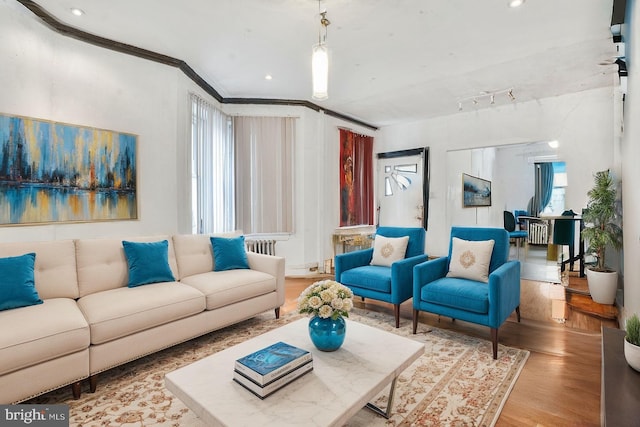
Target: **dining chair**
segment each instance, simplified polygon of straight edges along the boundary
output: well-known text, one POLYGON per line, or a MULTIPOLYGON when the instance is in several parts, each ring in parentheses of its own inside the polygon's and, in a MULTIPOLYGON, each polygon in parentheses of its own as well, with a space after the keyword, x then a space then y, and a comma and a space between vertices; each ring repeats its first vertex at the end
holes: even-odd
POLYGON ((526 245, 526 240, 528 236, 528 232, 525 230, 521 230, 516 227, 516 222, 514 214, 512 212, 505 210, 503 214, 504 229, 509 233, 509 238, 514 240, 516 245, 516 258, 519 259, 519 249, 523 241, 526 245))

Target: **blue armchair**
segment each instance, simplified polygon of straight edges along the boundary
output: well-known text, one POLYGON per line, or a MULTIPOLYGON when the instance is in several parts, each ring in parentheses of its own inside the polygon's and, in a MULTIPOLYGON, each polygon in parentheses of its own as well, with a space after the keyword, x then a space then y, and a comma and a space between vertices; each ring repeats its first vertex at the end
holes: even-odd
POLYGON ((335 280, 350 288, 357 296, 380 300, 394 305, 395 327, 399 327, 400 304, 413 296, 413 270, 414 266, 427 260, 427 256, 424 252, 426 231, 422 228, 394 227, 379 227, 376 231, 376 235, 392 238, 409 236, 409 239, 404 259, 394 262, 390 267, 375 265, 370 265, 374 252, 373 248, 341 254, 335 256, 335 280))
POLYGON ((414 267, 413 288, 413 334, 417 329, 419 312, 424 311, 487 326, 491 329, 491 338, 493 346, 493 358, 497 359, 498 329, 515 309, 518 322, 520 321, 520 262, 516 260, 508 261, 509 249, 509 233, 502 228, 452 227, 448 256, 425 262, 414 267), (447 277, 450 267, 454 238, 471 241, 480 241, 495 240, 488 268, 488 283, 456 277, 447 277))

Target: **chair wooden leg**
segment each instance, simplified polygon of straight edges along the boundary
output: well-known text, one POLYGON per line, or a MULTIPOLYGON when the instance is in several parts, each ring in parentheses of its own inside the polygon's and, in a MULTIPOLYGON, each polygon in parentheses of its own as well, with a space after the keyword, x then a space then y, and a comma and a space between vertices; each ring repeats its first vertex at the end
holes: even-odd
POLYGON ((90 393, 95 393, 96 389, 97 389, 98 375, 96 374, 89 376, 90 389, 90 393))
POLYGON ((493 352, 493 359, 497 359, 498 338, 498 329, 496 328, 491 328, 491 336, 493 352))
POLYGON ((416 334, 417 330, 418 319, 419 315, 419 311, 415 309, 413 311, 412 321, 413 319, 413 334, 416 334))
POLYGON ((275 315, 276 319, 279 319, 280 317, 280 307, 276 307, 274 311, 275 311, 275 315))
POLYGON ((398 328, 399 328, 400 307, 400 305, 398 304, 394 304, 394 309, 395 323, 395 327, 398 328))
POLYGON ((520 322, 521 320, 520 308, 518 305, 515 310, 516 312, 517 317, 517 321, 520 322))
POLYGON ((81 383, 79 380, 71 385, 72 394, 74 399, 77 400, 81 397, 81 383))

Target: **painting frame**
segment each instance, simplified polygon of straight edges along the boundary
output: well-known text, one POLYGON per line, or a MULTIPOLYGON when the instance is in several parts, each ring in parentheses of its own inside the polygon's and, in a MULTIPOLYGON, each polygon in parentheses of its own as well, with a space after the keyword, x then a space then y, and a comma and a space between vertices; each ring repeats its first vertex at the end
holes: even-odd
POLYGON ((464 173, 462 175, 462 202, 464 208, 477 207, 491 207, 491 181, 468 174, 464 173))
POLYGON ((11 226, 91 222, 138 219, 138 136, 134 134, 37 118, 0 113, 0 227, 11 226))

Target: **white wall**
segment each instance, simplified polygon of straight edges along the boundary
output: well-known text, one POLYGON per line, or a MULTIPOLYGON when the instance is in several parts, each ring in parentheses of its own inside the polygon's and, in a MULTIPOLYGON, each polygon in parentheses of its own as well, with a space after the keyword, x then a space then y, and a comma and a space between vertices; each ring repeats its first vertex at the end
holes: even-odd
MULTIPOLYGON (((559 140, 558 157, 567 163, 568 185, 565 206, 580 209, 586 204, 586 193, 593 183, 593 172, 614 167, 613 96, 611 89, 604 88, 530 102, 514 104, 476 111, 465 112, 437 118, 382 128, 377 139, 376 152, 425 146, 430 147, 431 160, 430 207, 427 237, 427 254, 437 256, 446 254, 448 248, 449 226, 448 216, 452 215, 452 223, 459 225, 481 225, 502 226, 502 206, 498 206, 499 213, 490 214, 488 208, 479 208, 477 213, 452 211, 452 204, 460 204, 460 172, 467 167, 472 170, 474 164, 472 158, 460 158, 459 162, 447 162, 447 152, 469 148, 554 140, 559 140)), ((500 203, 501 196, 494 191, 494 198, 500 203)), ((493 172, 482 171, 487 176, 491 176, 493 172)))
POLYGON ((640 9, 636 0, 630 0, 627 4, 627 14, 625 20, 625 29, 623 36, 626 45, 628 72, 628 91, 625 103, 624 116, 624 134, 622 142, 622 173, 624 237, 624 316, 628 317, 634 313, 640 314, 640 221, 640 192, 637 187, 640 182, 640 168, 638 164, 640 157, 640 48, 639 36, 640 9))
POLYGON ((197 93, 230 115, 294 116, 299 118, 295 151, 295 186, 294 190, 295 230, 291 236, 278 236, 283 240, 277 244, 277 254, 286 257, 287 273, 304 274, 333 256, 331 235, 339 223, 339 146, 338 127, 348 127, 356 132, 372 135, 372 131, 303 107, 251 105, 221 105, 177 69, 97 47, 59 35, 41 23, 39 19, 16 2, 0 1, 0 79, 3 83, 0 95, 0 112, 80 125, 121 131, 138 135, 138 186, 139 220, 128 221, 0 227, 0 241, 23 241, 181 233, 191 233, 191 176, 190 115, 189 92, 197 93))
POLYGON ((0 227, 0 240, 7 241, 45 240, 116 235, 121 236, 147 234, 172 233, 177 231, 176 139, 177 91, 178 73, 176 69, 95 47, 54 33, 16 2, 0 2, 0 82, 0 112, 92 127, 114 130, 138 135, 138 220, 89 223, 6 227, 0 227))
MULTIPOLYGON (((214 101, 176 69, 93 46, 59 35, 48 28, 16 2, 0 1, 0 79, 3 83, 0 98, 0 112, 138 134, 139 174, 139 220, 78 224, 57 224, 34 226, 0 227, 0 239, 6 241, 137 235, 190 231, 190 147, 188 139, 188 92, 194 91, 214 101)), ((451 186, 448 181, 446 154, 449 150, 555 139, 560 141, 563 159, 567 161, 570 191, 567 195, 567 206, 583 206, 595 171, 613 166, 613 96, 608 88, 474 112, 464 112, 454 115, 384 128, 376 132, 300 107, 248 106, 221 106, 229 114, 288 114, 300 117, 300 140, 296 148, 295 187, 296 231, 277 248, 287 259, 287 270, 302 272, 332 256, 331 234, 339 223, 339 148, 338 127, 345 126, 356 132, 375 136, 375 153, 429 146, 431 159, 431 189, 427 249, 431 255, 445 254, 449 233, 446 215, 451 186)))

